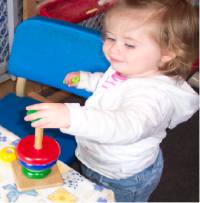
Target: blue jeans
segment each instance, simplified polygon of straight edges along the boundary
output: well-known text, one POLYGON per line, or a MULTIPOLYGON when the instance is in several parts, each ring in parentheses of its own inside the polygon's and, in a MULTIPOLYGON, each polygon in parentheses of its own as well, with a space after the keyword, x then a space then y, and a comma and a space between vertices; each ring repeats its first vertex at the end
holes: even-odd
POLYGON ((163 169, 163 159, 162 152, 161 149, 156 160, 153 164, 141 172, 138 173, 132 176, 125 179, 121 179, 117 180, 108 178, 97 173, 88 168, 84 165, 82 163, 81 167, 83 175, 87 178, 99 185, 101 185, 112 190, 114 192, 115 196, 115 200, 118 202, 147 202, 151 194, 156 188, 159 183, 160 179, 163 169))

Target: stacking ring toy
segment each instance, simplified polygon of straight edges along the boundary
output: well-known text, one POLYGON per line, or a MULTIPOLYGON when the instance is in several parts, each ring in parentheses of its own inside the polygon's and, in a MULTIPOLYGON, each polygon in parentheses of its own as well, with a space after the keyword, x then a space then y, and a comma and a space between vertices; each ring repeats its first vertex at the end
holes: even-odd
POLYGON ((16 155, 15 148, 10 146, 8 147, 4 147, 4 148, 0 150, 0 159, 5 162, 11 162, 15 160, 16 160, 16 155))
POLYGON ((48 175, 51 171, 51 169, 44 170, 40 171, 33 171, 26 168, 22 167, 22 171, 25 176, 32 179, 38 179, 45 178, 47 175, 48 177, 48 175))
MULTIPOLYGON (((35 128, 35 135, 29 135, 19 141, 16 148, 17 157, 18 157, 22 172, 25 176, 31 179, 40 179, 44 178, 49 175, 50 172, 51 174, 51 167, 56 164, 58 158, 60 154, 60 147, 58 143, 52 138, 47 136, 43 136, 43 129, 41 128, 35 128)), ((27 115, 37 112, 38 111, 33 110, 29 110, 28 112, 27 110, 27 115)), ((31 121, 34 122, 38 120, 41 119, 41 118, 31 121)))
POLYGON ((28 163, 21 161, 23 160, 19 160, 20 165, 24 167, 25 168, 32 170, 44 170, 50 168, 55 164, 56 164, 56 162, 57 160, 52 162, 48 164, 39 165, 35 165, 27 164, 28 163))
POLYGON ((46 136, 43 137, 43 144, 42 148, 38 150, 34 148, 34 142, 35 136, 33 135, 29 135, 27 136, 21 140, 19 142, 16 148, 17 156, 18 154, 19 159, 28 164, 37 165, 47 164, 57 160, 60 154, 60 149, 59 145, 53 138, 46 136))

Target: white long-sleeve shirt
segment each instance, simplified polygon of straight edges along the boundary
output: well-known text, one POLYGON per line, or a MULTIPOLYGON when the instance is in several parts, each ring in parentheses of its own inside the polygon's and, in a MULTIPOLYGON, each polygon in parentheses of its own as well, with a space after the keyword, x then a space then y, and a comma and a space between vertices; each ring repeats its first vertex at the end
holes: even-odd
POLYGON ((159 146, 162 140, 166 135, 166 128, 173 128, 177 125, 189 119, 198 109, 198 96, 186 82, 179 82, 169 77, 163 75, 155 76, 148 78, 134 78, 128 79, 120 76, 110 67, 105 74, 101 73, 95 73, 81 72, 81 79, 78 88, 84 88, 88 90, 93 91, 93 95, 89 97, 84 106, 75 103, 65 104, 69 107, 71 119, 71 124, 69 128, 61 129, 62 132, 75 135, 77 143, 76 155, 79 160, 88 167, 97 172, 107 177, 115 179, 126 178, 135 174, 143 170, 152 164, 157 157, 159 146))

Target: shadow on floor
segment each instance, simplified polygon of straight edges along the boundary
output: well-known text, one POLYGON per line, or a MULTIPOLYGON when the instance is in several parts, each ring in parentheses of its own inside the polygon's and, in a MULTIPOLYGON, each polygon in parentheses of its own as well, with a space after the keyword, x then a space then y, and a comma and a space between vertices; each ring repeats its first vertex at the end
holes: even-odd
POLYGON ((199 112, 197 112, 190 120, 185 123, 181 124, 174 129, 168 132, 168 134, 161 145, 165 162, 164 167, 163 175, 160 183, 158 187, 151 196, 150 201, 159 202, 199 202, 199 112))

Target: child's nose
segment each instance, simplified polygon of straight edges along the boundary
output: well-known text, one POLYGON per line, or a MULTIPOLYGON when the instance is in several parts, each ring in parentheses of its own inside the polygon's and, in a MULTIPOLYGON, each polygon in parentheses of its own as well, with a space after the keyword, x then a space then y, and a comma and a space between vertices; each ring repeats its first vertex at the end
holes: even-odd
POLYGON ((120 54, 122 49, 121 44, 119 42, 115 42, 115 44, 114 42, 110 48, 110 53, 112 54, 116 54, 114 55, 119 54, 120 54))

